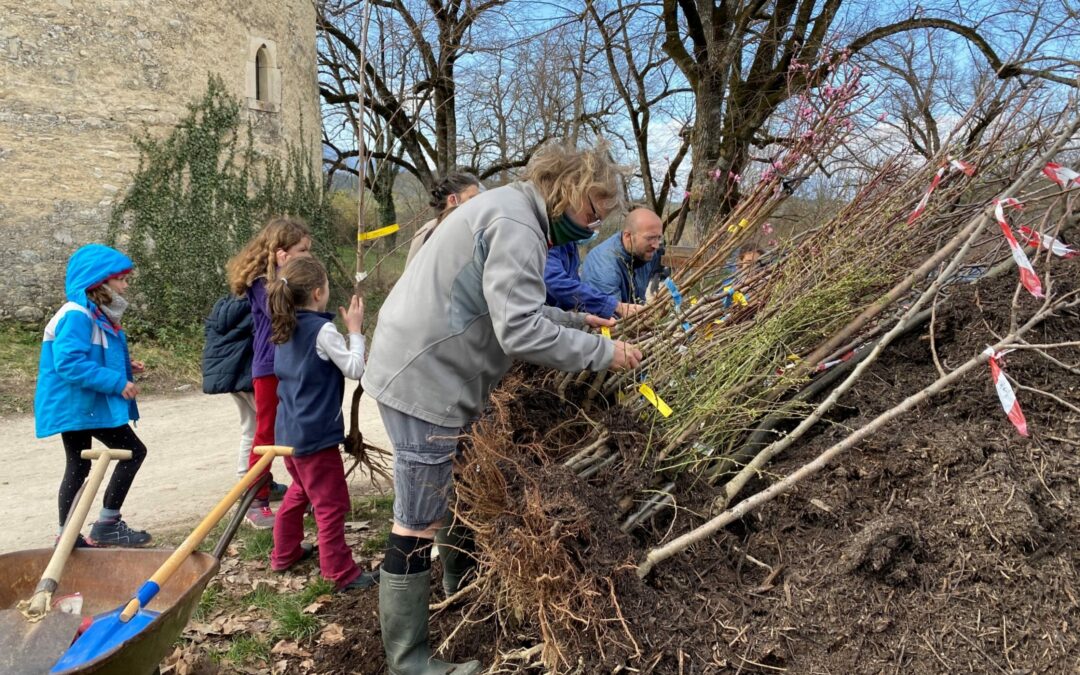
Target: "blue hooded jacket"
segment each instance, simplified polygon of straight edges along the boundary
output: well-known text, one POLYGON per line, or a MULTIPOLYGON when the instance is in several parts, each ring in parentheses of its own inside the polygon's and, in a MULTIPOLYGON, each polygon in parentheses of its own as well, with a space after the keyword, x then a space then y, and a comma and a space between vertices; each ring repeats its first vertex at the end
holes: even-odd
POLYGON ((599 292, 589 285, 582 282, 578 271, 580 263, 578 243, 572 241, 549 249, 545 267, 544 279, 546 287, 546 304, 568 311, 582 311, 605 318, 613 317, 618 301, 616 297, 599 292))
POLYGON ((131 366, 125 333, 111 322, 86 295, 86 290, 114 276, 131 270, 134 264, 126 255, 101 244, 89 244, 78 249, 69 260, 66 273, 65 292, 68 300, 49 321, 44 332, 34 404, 36 435, 40 438, 61 432, 122 426, 139 417, 136 402, 123 399, 121 393, 132 377, 131 366))

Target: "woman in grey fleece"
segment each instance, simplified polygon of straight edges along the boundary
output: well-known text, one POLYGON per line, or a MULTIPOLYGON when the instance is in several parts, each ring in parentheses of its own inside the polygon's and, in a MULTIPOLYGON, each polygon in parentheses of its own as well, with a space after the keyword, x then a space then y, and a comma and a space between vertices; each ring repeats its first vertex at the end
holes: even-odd
POLYGON ((587 151, 554 144, 535 155, 521 181, 482 193, 450 213, 405 271, 380 310, 363 386, 376 400, 395 451, 394 522, 382 568, 379 611, 388 671, 394 675, 439 673, 470 674, 480 671, 480 663, 450 664, 432 658, 427 640, 431 541, 438 535, 444 567, 444 591, 455 592, 467 565, 466 534, 446 527, 452 483, 452 461, 463 427, 482 412, 489 395, 515 359, 567 371, 636 368, 642 353, 631 345, 586 332, 586 328, 614 324, 613 320, 545 306, 544 268, 549 247, 588 238, 606 215, 620 206, 622 169, 613 163, 604 144, 587 151))

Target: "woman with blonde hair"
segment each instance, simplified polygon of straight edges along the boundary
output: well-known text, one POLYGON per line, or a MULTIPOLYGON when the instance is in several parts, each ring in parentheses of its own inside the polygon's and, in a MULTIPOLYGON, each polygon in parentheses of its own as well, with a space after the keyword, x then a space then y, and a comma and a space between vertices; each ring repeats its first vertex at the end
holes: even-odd
POLYGON ((443 584, 445 592, 455 592, 470 565, 468 535, 457 526, 446 529, 453 486, 452 465, 462 428, 481 414, 489 395, 516 358, 563 371, 626 369, 637 367, 642 354, 631 345, 586 332, 586 328, 613 325, 615 321, 545 306, 544 268, 549 246, 590 237, 600 220, 620 206, 623 169, 612 161, 604 144, 584 151, 568 145, 551 145, 534 156, 521 181, 484 192, 457 208, 441 223, 418 256, 419 263, 408 267, 383 304, 362 386, 376 401, 394 449, 394 520, 381 573, 379 611, 388 671, 395 675, 436 672, 475 673, 481 668, 476 661, 455 665, 433 659, 428 644, 428 612, 431 545, 438 532, 444 569, 443 584))

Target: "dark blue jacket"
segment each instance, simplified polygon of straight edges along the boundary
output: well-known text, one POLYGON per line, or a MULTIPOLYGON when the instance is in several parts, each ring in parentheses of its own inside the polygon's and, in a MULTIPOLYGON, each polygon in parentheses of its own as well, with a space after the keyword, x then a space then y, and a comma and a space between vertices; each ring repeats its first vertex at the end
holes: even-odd
POLYGON ((578 246, 574 241, 549 248, 545 268, 546 304, 570 311, 582 311, 606 318, 614 316, 618 301, 615 296, 601 293, 588 284, 582 282, 579 273, 580 260, 578 246))
POLYGON ((253 391, 252 381, 253 341, 253 322, 250 301, 247 297, 237 297, 230 294, 219 299, 215 304, 210 315, 204 322, 205 343, 202 358, 203 392, 209 394, 215 394, 253 391))
POLYGON ((644 304, 649 277, 661 266, 662 250, 657 252, 650 261, 644 262, 635 259, 623 246, 621 239, 622 233, 617 232, 590 251, 585 260, 582 273, 582 280, 601 293, 613 295, 623 302, 638 304, 644 304))
POLYGON ((344 375, 332 361, 320 359, 316 350, 316 339, 323 326, 333 320, 333 314, 299 310, 297 314, 297 325, 290 340, 276 347, 274 358, 274 371, 279 380, 277 390, 279 400, 275 428, 275 443, 294 447, 294 456, 310 455, 321 450, 341 444, 345 439, 342 406, 344 391, 344 375))

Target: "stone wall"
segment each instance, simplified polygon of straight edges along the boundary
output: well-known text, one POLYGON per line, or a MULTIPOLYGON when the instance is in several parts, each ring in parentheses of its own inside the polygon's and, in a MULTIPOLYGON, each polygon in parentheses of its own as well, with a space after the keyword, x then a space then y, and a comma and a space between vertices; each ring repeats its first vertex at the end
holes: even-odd
POLYGON ((166 137, 191 102, 204 94, 210 74, 217 74, 243 103, 244 116, 253 122, 258 151, 285 159, 286 141, 310 147, 313 167, 319 168, 320 113, 316 76, 315 12, 311 0, 45 0, 0 0, 0 271, 0 318, 42 322, 62 300, 65 259, 81 244, 102 240, 112 205, 126 189, 138 160, 132 137, 145 131, 156 137, 166 137), (260 63, 265 67, 261 99, 256 100, 256 53, 263 47, 260 63))

